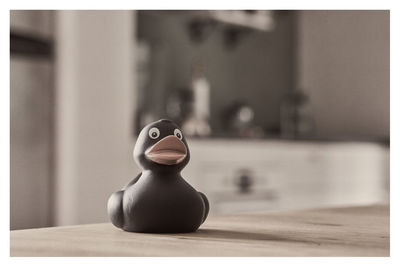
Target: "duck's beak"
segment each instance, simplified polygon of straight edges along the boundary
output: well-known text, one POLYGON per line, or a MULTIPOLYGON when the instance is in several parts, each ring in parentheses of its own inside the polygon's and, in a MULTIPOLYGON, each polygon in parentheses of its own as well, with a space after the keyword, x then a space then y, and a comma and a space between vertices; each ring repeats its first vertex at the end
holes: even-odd
POLYGON ((152 161, 160 164, 167 165, 172 165, 180 163, 185 158, 187 154, 187 150, 185 145, 180 139, 173 135, 170 135, 165 137, 149 148, 145 152, 146 157, 152 161))

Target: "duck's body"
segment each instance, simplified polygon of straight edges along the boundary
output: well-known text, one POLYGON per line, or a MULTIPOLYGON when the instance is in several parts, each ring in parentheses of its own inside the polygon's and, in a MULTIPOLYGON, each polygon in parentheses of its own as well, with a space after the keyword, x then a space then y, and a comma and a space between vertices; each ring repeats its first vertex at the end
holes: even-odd
MULTIPOLYGON (((163 157, 154 159, 162 164, 147 161, 152 156, 142 157, 142 152, 137 152, 139 162, 145 166, 145 170, 128 184, 125 188, 113 194, 110 198, 108 204, 108 212, 111 220, 114 225, 126 231, 135 232, 166 233, 191 232, 196 231, 205 220, 208 214, 209 206, 207 199, 204 194, 198 192, 181 177, 180 171, 186 164, 189 159, 189 154, 187 149, 184 160, 180 159, 178 163, 170 164, 169 160, 173 157, 170 148, 163 157)), ((162 138, 176 145, 176 141, 167 135, 167 138, 162 138)), ((141 146, 137 151, 149 150, 148 143, 143 150, 141 146)), ((159 124, 164 121, 158 121, 158 127, 161 128, 159 124)), ((181 143, 187 146, 185 140, 181 143)), ((163 146, 162 151, 166 151, 163 146)), ((138 142, 142 141, 139 137, 138 142)))
POLYGON ((124 218, 132 218, 124 223, 123 229, 127 231, 142 232, 191 232, 197 230, 200 225, 204 220, 206 215, 206 206, 200 194, 179 175, 166 175, 162 176, 149 172, 144 172, 141 177, 137 182, 126 189, 123 198, 123 202, 126 203, 123 208, 124 218))

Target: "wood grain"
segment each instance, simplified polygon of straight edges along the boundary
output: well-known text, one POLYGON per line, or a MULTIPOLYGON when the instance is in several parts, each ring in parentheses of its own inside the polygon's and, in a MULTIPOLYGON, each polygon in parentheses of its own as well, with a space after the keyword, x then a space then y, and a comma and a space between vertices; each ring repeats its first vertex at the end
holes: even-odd
POLYGON ((231 215, 215 217, 210 217, 197 232, 186 234, 151 234, 129 233, 120 230, 108 223, 11 231, 10 256, 389 256, 389 206, 369 206, 361 207, 322 209, 251 214, 231 215))

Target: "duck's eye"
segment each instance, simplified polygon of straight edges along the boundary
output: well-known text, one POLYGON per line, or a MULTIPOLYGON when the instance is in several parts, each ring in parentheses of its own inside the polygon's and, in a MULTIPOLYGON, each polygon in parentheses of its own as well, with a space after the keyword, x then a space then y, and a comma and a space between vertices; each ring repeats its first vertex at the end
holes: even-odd
POLYGON ((181 140, 182 140, 183 136, 181 131, 179 129, 175 129, 174 131, 174 135, 181 140))
POLYGON ((150 129, 149 132, 149 137, 153 139, 155 139, 159 137, 160 136, 160 132, 158 128, 154 127, 150 129))

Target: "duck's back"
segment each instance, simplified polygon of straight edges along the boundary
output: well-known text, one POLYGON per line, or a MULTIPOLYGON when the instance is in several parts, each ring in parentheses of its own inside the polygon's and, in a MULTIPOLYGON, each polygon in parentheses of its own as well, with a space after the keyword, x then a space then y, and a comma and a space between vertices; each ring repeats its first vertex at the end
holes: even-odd
POLYGON ((124 222, 123 229, 127 231, 142 232, 157 232, 162 233, 185 232, 194 232, 201 224, 205 215, 205 205, 200 194, 183 179, 179 176, 171 178, 155 177, 151 175, 144 175, 139 181, 125 190, 123 200, 124 222))

